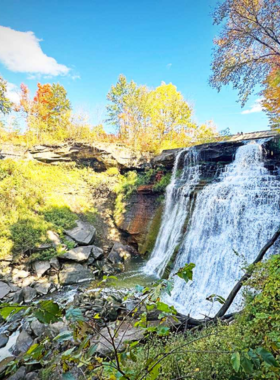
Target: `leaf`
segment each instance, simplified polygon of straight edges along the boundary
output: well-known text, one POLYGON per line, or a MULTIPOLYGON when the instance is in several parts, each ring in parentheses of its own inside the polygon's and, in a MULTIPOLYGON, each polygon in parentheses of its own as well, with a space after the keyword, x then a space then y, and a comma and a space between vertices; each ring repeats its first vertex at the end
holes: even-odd
POLYGON ((55 337, 54 340, 59 341, 57 342, 62 342, 68 340, 72 340, 73 338, 73 332, 71 331, 64 331, 62 332, 55 337))
POLYGON ((82 322, 84 321, 84 317, 82 313, 82 310, 78 308, 74 308, 70 307, 66 312, 66 319, 69 320, 73 322, 82 322))
POLYGON ((62 374, 62 379, 65 380, 76 380, 76 378, 69 372, 62 374))
POLYGON ((208 301, 213 302, 211 303, 216 302, 220 302, 218 303, 223 304, 225 303, 225 299, 221 296, 216 294, 213 294, 209 296, 205 299, 208 301))
POLYGON ((157 335, 160 336, 168 336, 170 332, 170 328, 165 326, 158 326, 157 329, 157 335))
POLYGON ((243 355, 241 358, 241 365, 243 369, 245 372, 246 373, 251 374, 253 371, 253 365, 252 361, 247 358, 247 357, 243 355))
POLYGON ((236 352, 232 354, 231 359, 232 366, 235 371, 238 372, 240 368, 240 356, 239 352, 236 352))
POLYGON ((9 306, 3 307, 1 306, 0 310, 0 314, 2 317, 2 318, 6 319, 11 315, 15 314, 22 310, 28 308, 24 306, 9 306))
POLYGON ((184 267, 180 268, 176 275, 184 280, 186 281, 184 282, 188 282, 188 281, 193 279, 193 270, 195 266, 195 264, 193 263, 186 263, 184 267))
POLYGON ((159 311, 161 311, 165 313, 176 314, 176 311, 172 305, 170 308, 170 306, 162 302, 157 302, 156 306, 159 311))
POLYGON ((279 365, 274 357, 270 352, 266 350, 262 347, 258 347, 256 350, 257 354, 268 364, 275 367, 279 367, 279 365))
POLYGON ((59 307, 57 303, 56 303, 51 300, 47 300, 45 301, 41 301, 38 305, 38 309, 34 310, 34 315, 41 323, 45 323, 49 324, 50 323, 57 322, 60 318, 62 314, 62 312, 59 307))
POLYGON ((74 351, 76 347, 73 347, 67 350, 62 353, 62 358, 64 358, 68 356, 74 351))

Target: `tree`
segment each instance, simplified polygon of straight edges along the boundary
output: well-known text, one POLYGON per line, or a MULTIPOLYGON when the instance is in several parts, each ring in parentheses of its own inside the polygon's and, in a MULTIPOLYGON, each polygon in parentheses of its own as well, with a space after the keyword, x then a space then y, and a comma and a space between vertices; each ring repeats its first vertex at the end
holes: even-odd
POLYGON ((8 99, 6 94, 7 92, 7 83, 0 75, 0 112, 4 115, 8 114, 11 112, 13 103, 8 99))
POLYGON ((204 126, 202 129, 191 120, 192 113, 192 109, 182 95, 173 84, 163 83, 155 89, 150 89, 146 86, 138 86, 134 81, 128 82, 124 76, 120 75, 119 79, 116 85, 112 87, 106 98, 113 103, 107 106, 108 116, 108 120, 117 127, 120 139, 137 149, 148 151, 157 151, 161 149, 179 147, 190 145, 196 140, 203 135, 214 135, 215 133, 212 126, 204 126))
POLYGON ((280 68, 279 58, 280 56, 280 5, 278 0, 226 0, 218 6, 214 14, 214 24, 219 25, 224 24, 219 36, 214 42, 216 46, 212 66, 213 73, 209 83, 215 88, 220 90, 222 86, 232 83, 234 88, 239 90, 239 97, 243 105, 256 85, 261 84, 268 74, 271 68, 275 66, 280 68))
POLYGON ((42 85, 38 82, 38 89, 33 99, 29 100, 29 90, 27 86, 23 84, 21 86, 21 92, 20 105, 17 109, 17 112, 21 110, 25 113, 29 131, 34 132, 39 137, 43 133, 51 134, 53 138, 61 139, 65 134, 70 117, 71 106, 70 102, 67 98, 67 93, 63 86, 59 84, 46 84, 42 85))
POLYGON ((270 120, 271 128, 275 129, 280 127, 280 69, 274 66, 264 82, 265 87, 262 93, 264 99, 262 104, 266 111, 270 120))

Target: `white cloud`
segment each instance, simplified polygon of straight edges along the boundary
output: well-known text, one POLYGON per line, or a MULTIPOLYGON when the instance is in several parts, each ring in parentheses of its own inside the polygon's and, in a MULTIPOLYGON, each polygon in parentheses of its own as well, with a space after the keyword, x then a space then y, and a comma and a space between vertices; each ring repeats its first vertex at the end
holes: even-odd
POLYGON ((167 69, 170 69, 172 65, 172 63, 168 63, 170 64, 167 64, 166 68, 167 66, 167 69))
POLYGON ((6 94, 7 98, 8 98, 14 103, 18 104, 20 100, 19 89, 15 84, 7 82, 7 89, 6 94))
POLYGON ((54 76, 61 75, 66 75, 70 70, 67 66, 60 64, 53 58, 46 55, 42 50, 39 42, 41 42, 32 31, 24 32, 17 31, 7 27, 0 26, 0 61, 10 70, 16 72, 21 72, 54 76))
POLYGON ((247 110, 242 111, 242 114, 248 114, 261 112, 263 109, 262 105, 261 103, 263 99, 261 98, 257 98, 259 99, 256 99, 254 104, 247 110))

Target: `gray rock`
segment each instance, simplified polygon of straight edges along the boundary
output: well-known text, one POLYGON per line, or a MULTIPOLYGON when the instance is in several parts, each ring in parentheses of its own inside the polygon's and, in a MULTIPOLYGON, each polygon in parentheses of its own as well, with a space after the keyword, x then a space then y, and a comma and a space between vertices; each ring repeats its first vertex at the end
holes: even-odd
POLYGON ((60 265, 58 260, 57 257, 54 257, 50 259, 50 264, 52 268, 58 271, 59 269, 60 271, 60 265))
POLYGON ((113 264, 123 263, 125 260, 131 257, 131 253, 132 251, 131 247, 122 244, 118 242, 116 242, 112 248, 107 258, 109 262, 110 261, 113 264))
POLYGON ((59 274, 59 280, 62 285, 67 285, 74 284, 88 280, 90 280, 94 278, 94 276, 91 271, 81 265, 81 264, 74 263, 72 264, 65 264, 59 274))
POLYGON ((34 287, 35 291, 36 289, 37 294, 42 295, 46 295, 48 292, 51 286, 51 284, 47 282, 43 283, 36 283, 34 287))
POLYGON ((4 282, 0 281, 0 299, 2 299, 8 294, 11 292, 11 287, 10 289, 9 285, 4 282))
POLYGON ((29 334, 24 330, 22 330, 18 337, 16 341, 15 348, 15 353, 24 353, 30 348, 33 343, 33 340, 29 334))
POLYGON ((98 247, 94 246, 92 246, 92 250, 91 254, 94 258, 95 260, 99 260, 103 258, 104 257, 104 253, 102 249, 98 247))
POLYGON ((25 378, 25 380, 40 380, 40 379, 37 373, 35 372, 31 372, 27 374, 25 378))
POLYGON ((6 370, 9 365, 9 364, 13 359, 14 361, 14 356, 11 356, 10 354, 10 356, 4 359, 0 362, 0 374, 2 375, 6 370))
POLYGON ((4 347, 7 343, 9 339, 9 337, 3 333, 1 333, 0 336, 0 348, 4 347))
POLYGON ((44 324, 43 324, 36 319, 34 319, 31 323, 30 325, 31 329, 36 336, 39 337, 45 332, 45 328, 44 324))
POLYGON ((46 330, 46 334, 51 337, 53 338, 55 337, 62 332, 67 331, 68 331, 68 328, 66 323, 62 321, 58 321, 60 322, 56 322, 47 326, 46 330))
POLYGON ((83 246, 75 248, 74 248, 63 254, 59 256, 59 259, 65 259, 74 261, 79 262, 87 261, 92 251, 92 247, 94 246, 89 245, 91 246, 83 246))
POLYGON ((20 303, 24 300, 23 295, 23 290, 21 289, 19 290, 14 293, 13 300, 12 302, 15 303, 20 303))
POLYGON ((25 302, 31 302, 37 295, 37 294, 36 290, 28 286, 28 287, 23 288, 23 297, 25 302))
MULTIPOLYGON (((116 348, 120 353, 125 347, 125 342, 129 342, 143 339, 144 333, 141 328, 136 327, 128 322, 124 322, 119 330, 117 335, 114 340, 114 345, 115 343, 116 348)), ((100 336, 98 340, 97 352, 103 355, 107 355, 113 352, 113 344, 112 346, 110 335, 108 331, 107 327, 100 330, 100 336)), ((115 326, 113 323, 109 328, 112 335, 114 335, 115 330, 115 326)))
POLYGON ((51 266, 49 262, 47 261, 35 261, 32 266, 38 277, 41 277, 46 271, 50 269, 51 266))
POLYGON ((89 245, 93 243, 95 238, 96 232, 96 231, 95 227, 88 223, 82 221, 78 221, 76 227, 70 230, 66 230, 65 233, 67 235, 80 245, 89 245))
POLYGON ((52 246, 56 247, 57 246, 61 244, 61 242, 60 238, 58 234, 50 230, 48 232, 47 230, 47 235, 48 239, 52 242, 52 246))
POLYGON ((11 376, 7 378, 9 379, 6 380, 25 380, 26 378, 26 371, 27 371, 26 367, 22 366, 11 376))
POLYGON ((106 275, 110 275, 114 273, 115 271, 114 267, 112 265, 108 264, 104 264, 101 269, 104 274, 106 275))

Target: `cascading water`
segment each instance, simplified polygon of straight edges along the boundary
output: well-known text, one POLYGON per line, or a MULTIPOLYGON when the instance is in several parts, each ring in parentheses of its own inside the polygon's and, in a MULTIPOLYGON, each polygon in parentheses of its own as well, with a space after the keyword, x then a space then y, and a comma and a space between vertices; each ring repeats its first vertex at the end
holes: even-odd
POLYGON ((164 272, 173 254, 176 247, 180 243, 182 236, 183 228, 188 212, 188 204, 190 200, 189 196, 199 179, 199 168, 197 164, 197 153, 195 149, 191 148, 188 150, 181 150, 176 157, 173 169, 171 181, 166 190, 166 194, 165 207, 161 223, 161 227, 150 259, 144 268, 144 272, 148 274, 154 274, 161 276, 164 272), (185 152, 184 164, 184 168, 179 178, 177 178, 178 167, 181 157, 185 152))
MULTIPOLYGON (((279 204, 280 200, 280 183, 276 176, 270 174, 264 166, 262 159, 262 146, 258 143, 251 143, 238 148, 234 162, 228 166, 215 183, 210 184, 198 194, 195 207, 188 230, 183 238, 183 242, 178 253, 174 268, 173 274, 187 263, 193 262, 196 266, 194 270, 193 281, 187 284, 177 276, 174 276, 174 286, 170 301, 179 311, 190 314, 195 317, 201 317, 201 314, 213 315, 220 306, 216 304, 212 305, 205 299, 212 294, 216 294, 226 297, 236 282, 242 275, 242 255, 247 263, 251 263, 256 257, 260 249, 272 236, 280 224, 279 204)), ((181 208, 185 208, 186 197, 183 202, 180 196, 172 201, 172 205, 166 210, 160 235, 152 259, 148 262, 148 266, 153 263, 153 269, 157 265, 161 265, 160 260, 167 262, 174 245, 169 246, 168 242, 175 238, 171 235, 177 232, 176 218, 179 213, 184 219, 185 215, 181 208), (164 224, 169 222, 168 239, 164 224), (176 216, 171 214, 176 209, 176 216)), ((180 219, 179 227, 181 232, 183 222, 180 219)), ((157 272, 162 274, 162 269, 157 272)))

